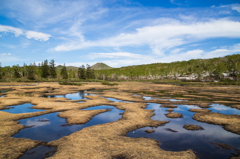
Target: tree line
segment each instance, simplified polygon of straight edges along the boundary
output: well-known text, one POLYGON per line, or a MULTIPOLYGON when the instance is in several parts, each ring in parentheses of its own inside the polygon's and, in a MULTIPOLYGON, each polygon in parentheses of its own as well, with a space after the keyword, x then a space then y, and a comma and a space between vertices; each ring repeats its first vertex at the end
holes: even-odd
POLYGON ((69 77, 69 72, 71 73, 71 78, 88 79, 95 79, 94 69, 91 69, 90 65, 86 64, 86 69, 84 65, 83 65, 79 67, 77 73, 73 72, 72 70, 68 71, 64 63, 64 66, 60 69, 60 73, 58 70, 57 72, 55 61, 52 59, 49 63, 48 60, 46 60, 42 62, 37 65, 36 64, 35 62, 30 64, 31 65, 27 65, 24 63, 22 67, 18 65, 13 65, 12 67, 8 66, 2 67, 0 62, 0 79, 7 78, 26 78, 30 80, 34 80, 37 78, 43 78, 45 79, 50 78, 54 79, 57 78, 68 79, 69 77))

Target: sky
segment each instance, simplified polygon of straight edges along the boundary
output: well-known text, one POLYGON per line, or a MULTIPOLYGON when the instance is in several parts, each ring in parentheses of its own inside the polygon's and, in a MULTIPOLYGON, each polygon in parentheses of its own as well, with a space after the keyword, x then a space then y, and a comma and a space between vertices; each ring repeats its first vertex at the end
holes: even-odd
POLYGON ((25 63, 28 65, 33 62, 38 63, 45 60, 50 60, 54 59, 57 65, 78 66, 88 64, 92 65, 98 62, 102 62, 112 67, 119 67, 155 63, 166 63, 177 61, 186 61, 192 59, 202 59, 218 57, 240 53, 240 0, 151 0, 0 0, 0 61, 2 66, 10 66, 18 64, 21 66, 25 63))

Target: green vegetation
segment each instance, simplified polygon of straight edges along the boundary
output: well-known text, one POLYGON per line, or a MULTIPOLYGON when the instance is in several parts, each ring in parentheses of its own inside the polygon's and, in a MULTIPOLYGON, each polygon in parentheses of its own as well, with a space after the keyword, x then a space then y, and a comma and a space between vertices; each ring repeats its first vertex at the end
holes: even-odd
POLYGON ((15 81, 22 82, 42 82, 44 81, 49 82, 67 80, 73 82, 100 81, 142 81, 163 84, 169 84, 197 86, 214 85, 239 85, 240 77, 240 54, 236 54, 234 55, 210 59, 197 59, 186 61, 167 63, 157 63, 145 65, 132 66, 117 68, 112 68, 103 63, 98 63, 90 67, 90 65, 83 65, 79 67, 60 65, 55 67, 55 63, 54 59, 49 62, 46 60, 37 66, 35 63, 28 65, 24 64, 23 66, 15 65, 11 67, 10 66, 0 67, 0 82, 7 82, 15 81))
POLYGON ((139 80, 172 79, 184 79, 184 77, 191 77, 193 79, 200 81, 205 81, 222 80, 225 78, 224 75, 225 72, 231 79, 235 80, 239 80, 240 76, 240 54, 235 55, 227 56, 219 58, 207 59, 197 59, 186 61, 167 63, 157 63, 145 65, 131 66, 126 67, 116 68, 105 70, 96 70, 95 73, 97 78, 99 79, 112 81, 117 80, 139 80))
POLYGON ((60 85, 74 85, 81 86, 83 84, 79 83, 76 83, 64 81, 63 82, 59 82, 60 85))
POLYGON ((103 85, 115 86, 116 85, 117 87, 118 83, 110 83, 106 81, 103 81, 102 84, 103 85))

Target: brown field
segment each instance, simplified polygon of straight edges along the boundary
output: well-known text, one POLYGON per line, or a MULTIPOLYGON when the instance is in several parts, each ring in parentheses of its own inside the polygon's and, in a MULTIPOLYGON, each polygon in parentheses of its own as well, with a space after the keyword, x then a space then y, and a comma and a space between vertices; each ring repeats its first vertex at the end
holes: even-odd
MULTIPOLYGON (((152 139, 144 138, 130 138, 125 136, 129 132, 144 127, 157 127, 169 122, 167 121, 157 121, 150 119, 154 115, 153 110, 145 110, 147 103, 159 103, 168 108, 175 108, 174 106, 178 104, 192 105, 196 105, 202 108, 208 108, 211 103, 220 103, 229 104, 231 107, 239 109, 240 88, 230 87, 198 87, 182 86, 135 82, 119 82, 119 86, 111 86, 101 85, 101 83, 93 82, 79 86, 64 86, 54 82, 50 83, 41 83, 35 86, 30 84, 27 86, 17 86, 20 85, 26 85, 21 83, 0 83, 0 89, 13 89, 9 92, 0 94, 6 96, 0 99, 0 109, 5 109, 6 107, 25 103, 30 103, 35 106, 32 108, 43 109, 46 111, 40 112, 17 114, 12 114, 0 111, 0 158, 17 158, 27 150, 33 148, 42 143, 41 141, 36 141, 28 139, 10 137, 25 127, 22 125, 18 124, 17 120, 56 112, 60 112, 59 117, 67 119, 68 124, 81 124, 86 123, 92 119, 95 115, 108 111, 107 109, 82 111, 81 109, 101 105, 110 105, 122 110, 125 110, 121 118, 117 121, 88 127, 64 137, 45 144, 57 147, 57 151, 51 158, 132 158, 178 158, 184 159, 197 158, 192 150, 176 152, 162 150, 159 146, 159 142, 152 139), (98 93, 94 92, 96 96, 86 96, 91 100, 87 100, 83 103, 76 103, 83 100, 69 100, 65 98, 39 98, 43 95, 63 95, 69 93, 75 93, 80 90, 86 90, 88 89, 110 89, 98 93), (160 97, 167 99, 170 97, 184 101, 173 101, 154 98, 146 102, 141 96, 136 96, 131 93, 160 97), (113 102, 102 97, 108 97, 135 102, 133 103, 113 102), (159 93, 164 91, 166 93, 159 93)), ((240 134, 240 117, 236 115, 225 115, 216 113, 212 113, 206 109, 192 109, 191 112, 197 112, 193 118, 198 121, 221 125, 228 131, 235 133, 240 134)), ((171 112, 167 114, 170 117, 181 117, 181 114, 171 112)))

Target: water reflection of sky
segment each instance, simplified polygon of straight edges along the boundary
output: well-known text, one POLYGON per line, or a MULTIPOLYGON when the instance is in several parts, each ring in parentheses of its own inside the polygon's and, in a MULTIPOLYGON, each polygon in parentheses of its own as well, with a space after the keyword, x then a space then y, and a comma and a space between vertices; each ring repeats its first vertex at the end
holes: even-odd
POLYGON ((205 159, 222 158, 228 158, 231 154, 232 151, 215 149, 209 142, 224 143, 229 144, 234 146, 240 150, 240 135, 235 134, 224 130, 221 126, 204 123, 196 121, 192 119, 194 113, 187 110, 199 107, 191 105, 178 105, 178 108, 174 108, 174 112, 177 112, 183 114, 183 118, 172 119, 165 116, 167 108, 160 108, 160 104, 150 103, 146 109, 154 109, 155 116, 151 118, 155 120, 170 121, 170 122, 161 127, 155 128, 147 127, 135 130, 127 134, 128 137, 145 137, 155 139, 161 142, 160 147, 165 150, 170 151, 180 151, 184 150, 191 149, 197 154, 199 158, 205 159), (198 125, 202 126, 205 130, 189 131, 182 127, 186 124, 191 124, 198 125), (149 129, 154 129, 156 132, 149 134, 144 131, 149 129), (165 130, 168 128, 179 132, 172 132, 165 130))
POLYGON ((120 102, 131 103, 135 103, 133 102, 121 100, 114 98, 105 98, 114 102, 120 102))
POLYGON ((34 112, 45 111, 43 110, 37 109, 33 109, 30 107, 35 106, 30 103, 26 103, 24 104, 13 106, 6 106, 11 109, 5 109, 0 111, 2 111, 14 114, 25 113, 29 113, 34 112))
POLYGON ((89 96, 94 95, 96 94, 89 93, 85 93, 85 91, 81 90, 81 91, 76 92, 78 93, 72 93, 64 95, 44 95, 41 97, 48 98, 57 98, 61 97, 70 99, 71 100, 87 99, 89 99, 84 97, 85 96, 89 96))
POLYGON ((18 159, 28 159, 32 158, 37 159, 41 159, 52 156, 54 152, 55 148, 53 147, 41 145, 39 146, 38 146, 25 152, 25 154, 24 155, 19 157, 18 159), (48 153, 51 153, 48 156, 44 156, 48 153), (49 152, 53 151, 52 153, 49 152))
MULTIPOLYGON (((67 124, 65 119, 63 118, 57 117, 58 113, 53 113, 31 118, 19 120, 20 124, 27 126, 33 126, 33 127, 20 130, 19 133, 16 134, 12 137, 21 138, 26 138, 34 140, 38 140, 47 142, 58 139, 64 136, 66 136, 72 133, 82 129, 86 127, 92 126, 94 125, 106 123, 118 120, 122 116, 118 114, 124 112, 123 110, 119 110, 112 106, 101 106, 100 108, 102 109, 111 108, 111 111, 103 113, 100 114, 92 118, 92 120, 85 124, 79 125, 74 125, 60 126, 66 124, 67 124)), ((90 110, 99 109, 98 107, 91 107, 85 110, 90 110)))
POLYGON ((240 115, 240 110, 238 109, 233 108, 219 104, 212 104, 210 105, 211 107, 207 109, 211 110, 212 112, 216 112, 218 113, 230 115, 231 114, 235 114, 240 115))

